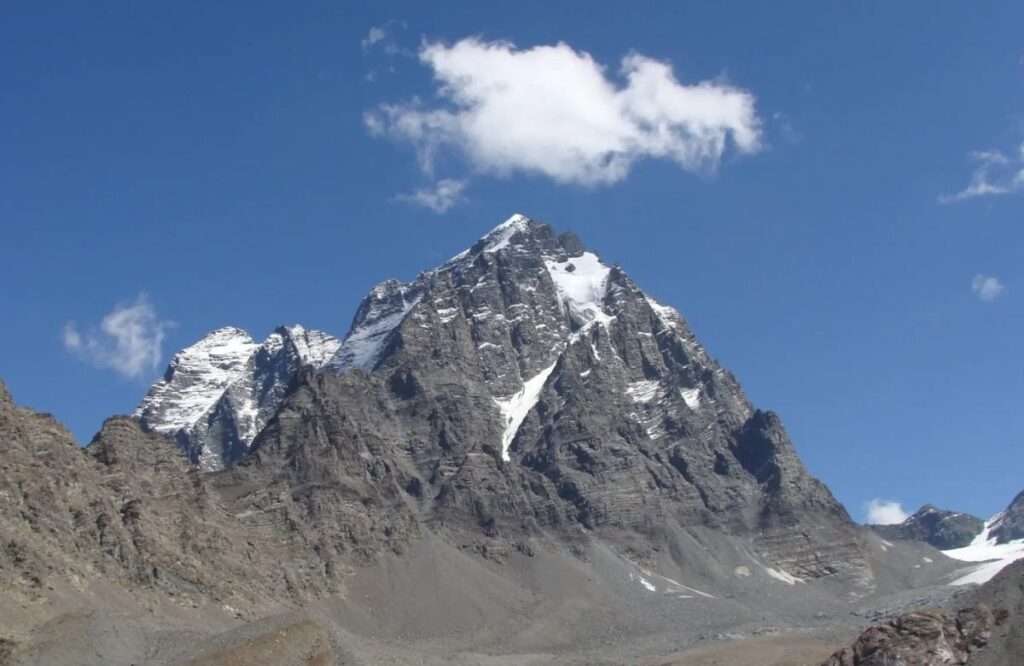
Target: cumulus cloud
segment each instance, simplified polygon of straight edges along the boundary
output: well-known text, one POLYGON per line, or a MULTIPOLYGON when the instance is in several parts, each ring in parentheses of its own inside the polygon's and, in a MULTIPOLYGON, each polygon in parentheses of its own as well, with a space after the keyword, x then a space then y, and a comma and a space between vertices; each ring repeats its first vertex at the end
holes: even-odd
POLYGON ((901 523, 907 519, 909 515, 903 508, 901 502, 875 498, 865 504, 866 524, 888 525, 901 523))
POLYGON ((467 183, 461 180, 451 179, 441 179, 431 187, 417 190, 410 194, 399 195, 398 199, 404 202, 425 207, 439 214, 444 213, 462 200, 462 195, 467 183))
POLYGON ((364 114, 369 132, 412 144, 423 172, 432 173, 440 151, 449 150, 465 159, 474 171, 502 176, 517 172, 543 175, 555 181, 589 186, 608 185, 622 181, 640 159, 666 159, 689 171, 714 171, 730 146, 739 153, 754 153, 761 148, 761 126, 753 94, 718 80, 681 84, 670 64, 634 52, 622 58, 615 78, 588 54, 564 43, 520 49, 507 42, 488 42, 469 37, 451 45, 426 42, 419 51, 419 60, 432 70, 437 86, 438 104, 427 104, 416 98, 402 103, 382 105, 364 114))
POLYGON ((99 367, 108 368, 128 378, 137 378, 155 370, 161 358, 161 350, 166 330, 171 326, 170 322, 161 320, 145 294, 140 294, 134 302, 117 306, 102 318, 98 329, 80 330, 75 322, 66 322, 62 333, 63 343, 66 349, 80 358, 99 367))
POLYGON ((992 302, 999 298, 1005 291, 1005 285, 995 276, 989 276, 978 274, 971 280, 971 288, 974 294, 983 302, 992 302))
POLYGON ((939 197, 939 202, 944 204, 955 203, 986 196, 1003 195, 1024 191, 1024 142, 1019 147, 1016 155, 1008 155, 998 150, 973 151, 969 155, 970 161, 975 165, 970 179, 966 187, 956 193, 939 197))

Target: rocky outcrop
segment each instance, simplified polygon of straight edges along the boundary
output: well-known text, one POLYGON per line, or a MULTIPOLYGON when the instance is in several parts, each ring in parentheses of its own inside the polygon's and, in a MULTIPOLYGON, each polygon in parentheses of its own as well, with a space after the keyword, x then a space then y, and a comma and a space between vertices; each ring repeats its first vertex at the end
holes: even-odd
POLYGON ((319 494, 330 516, 317 520, 310 516, 301 493, 271 471, 257 466, 240 469, 230 477, 202 473, 185 462, 173 441, 161 434, 144 431, 136 419, 121 416, 109 419, 87 448, 80 448, 67 430, 50 416, 17 406, 8 399, 0 401, 0 440, 4 454, 0 459, 0 587, 14 599, 35 600, 57 581, 69 581, 78 586, 102 580, 130 588, 170 595, 183 604, 218 602, 256 614, 268 604, 283 604, 318 597, 337 589, 346 567, 331 555, 337 551, 326 539, 346 531, 358 537, 357 526, 374 512, 358 500, 331 502, 332 491, 319 494))
POLYGON ((936 609, 913 611, 882 624, 870 627, 850 646, 835 653, 821 666, 897 666, 954 664, 959 665, 972 663, 972 656, 987 646, 997 625, 1004 623, 1009 615, 1003 610, 993 611, 984 604, 954 612, 936 609))
POLYGON ((884 538, 923 541, 941 550, 959 548, 969 545, 984 527, 984 520, 965 513, 943 510, 930 505, 925 505, 903 522, 895 525, 872 525, 871 527, 884 538))

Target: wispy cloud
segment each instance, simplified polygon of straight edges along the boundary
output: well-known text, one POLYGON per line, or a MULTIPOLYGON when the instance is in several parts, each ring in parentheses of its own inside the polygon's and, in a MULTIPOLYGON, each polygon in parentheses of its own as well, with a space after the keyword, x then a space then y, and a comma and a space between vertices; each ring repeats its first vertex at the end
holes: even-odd
POLYGON ((885 525, 902 523, 910 516, 904 509, 901 503, 896 501, 877 498, 871 500, 865 504, 865 523, 870 524, 885 525))
POLYGON ((1016 155, 1008 155, 998 150, 973 151, 968 155, 974 166, 971 177, 966 187, 953 194, 939 196, 939 203, 947 204, 960 202, 981 197, 1010 194, 1016 192, 1024 191, 1024 142, 1018 148, 1016 155))
POLYGON ((761 124, 752 93, 718 80, 690 84, 679 83, 670 64, 634 52, 621 60, 618 78, 609 78, 604 67, 588 54, 563 43, 520 50, 509 42, 488 42, 469 37, 451 45, 427 42, 419 50, 419 60, 433 71, 440 104, 426 104, 415 98, 402 103, 381 105, 364 115, 369 132, 413 145, 422 171, 432 175, 439 154, 446 150, 463 159, 474 172, 503 176, 517 172, 543 175, 557 182, 596 186, 618 183, 627 177, 635 163, 643 159, 668 159, 687 171, 714 171, 730 146, 739 153, 754 153, 761 148, 761 124))
POLYGON ((993 302, 997 299, 1005 292, 1006 288, 1004 284, 995 276, 987 276, 982 274, 978 274, 971 280, 971 288, 973 292, 979 300, 989 303, 993 302))
POLYGON ((366 36, 361 41, 361 45, 364 50, 367 50, 387 38, 389 34, 386 26, 375 26, 370 28, 366 36))
POLYGON ((404 202, 429 208, 436 213, 440 214, 445 212, 463 200, 463 192, 468 184, 464 181, 453 179, 442 179, 429 188, 419 189, 409 194, 400 194, 397 198, 404 202))
POLYGON ((166 331, 173 323, 161 320, 145 294, 140 294, 134 302, 117 306, 103 317, 98 329, 81 330, 74 321, 65 323, 62 333, 63 346, 78 357, 99 367, 111 369, 127 378, 137 378, 156 369, 162 357, 161 350, 166 331))

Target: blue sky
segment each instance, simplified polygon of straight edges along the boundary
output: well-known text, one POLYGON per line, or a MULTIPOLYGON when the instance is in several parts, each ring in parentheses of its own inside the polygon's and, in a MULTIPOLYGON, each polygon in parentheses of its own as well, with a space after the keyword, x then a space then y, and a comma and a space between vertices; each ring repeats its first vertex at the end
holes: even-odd
POLYGON ((1024 175, 1024 7, 1018 3, 819 3, 789 4, 662 3, 661 8, 542 2, 437 6, 417 3, 357 8, 339 3, 69 3, 5 3, 0 22, 0 313, 0 372, 19 402, 56 414, 85 443, 107 414, 129 412, 174 351, 220 325, 235 324, 262 338, 277 324, 297 322, 343 335, 361 296, 381 278, 410 278, 452 255, 516 211, 576 232, 608 261, 620 263, 649 293, 681 310, 710 350, 737 375, 756 404, 780 412, 810 470, 825 481, 858 519, 871 498, 894 499, 910 510, 925 502, 991 515, 1024 487, 1024 175), (533 105, 490 94, 527 95, 538 78, 559 84, 536 102, 572 129, 554 136, 528 136, 511 152, 500 150, 503 133, 473 125, 473 111, 532 113, 533 105), (697 133, 660 135, 642 122, 649 110, 665 114, 672 131, 702 123, 697 133), (122 335, 120 348, 98 327, 109 314, 108 329, 122 335), (647 88, 628 73, 653 75, 647 88))

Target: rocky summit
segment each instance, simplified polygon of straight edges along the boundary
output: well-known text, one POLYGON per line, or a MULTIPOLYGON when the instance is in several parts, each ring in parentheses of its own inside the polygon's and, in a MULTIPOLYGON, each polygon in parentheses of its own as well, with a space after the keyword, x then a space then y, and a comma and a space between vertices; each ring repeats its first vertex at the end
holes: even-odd
POLYGON ((1014 498, 1003 512, 994 518, 991 530, 991 535, 997 542, 1002 544, 1017 540, 1024 539, 1024 490, 1014 498))
POLYGON ((925 505, 901 523, 893 525, 875 525, 871 527, 887 539, 908 539, 924 541, 942 550, 960 548, 969 545, 975 537, 979 535, 984 527, 984 520, 969 514, 940 509, 931 505, 925 505))
POLYGON ((725 663, 757 663, 772 646, 801 650, 801 663, 818 663, 861 629, 862 619, 947 601, 956 589, 948 585, 965 566, 919 540, 888 541, 854 522, 825 486, 806 471, 778 415, 751 405, 734 376, 706 351, 679 312, 646 294, 621 267, 609 264, 576 237, 517 214, 445 263, 408 281, 383 281, 363 299, 344 338, 295 326, 279 328, 260 344, 240 328, 220 328, 177 354, 132 416, 111 417, 84 449, 53 418, 18 405, 0 383, 0 584, 8 601, 0 611, 0 656, 21 664, 419 663, 691 663, 670 660, 739 637, 749 641, 725 663))

